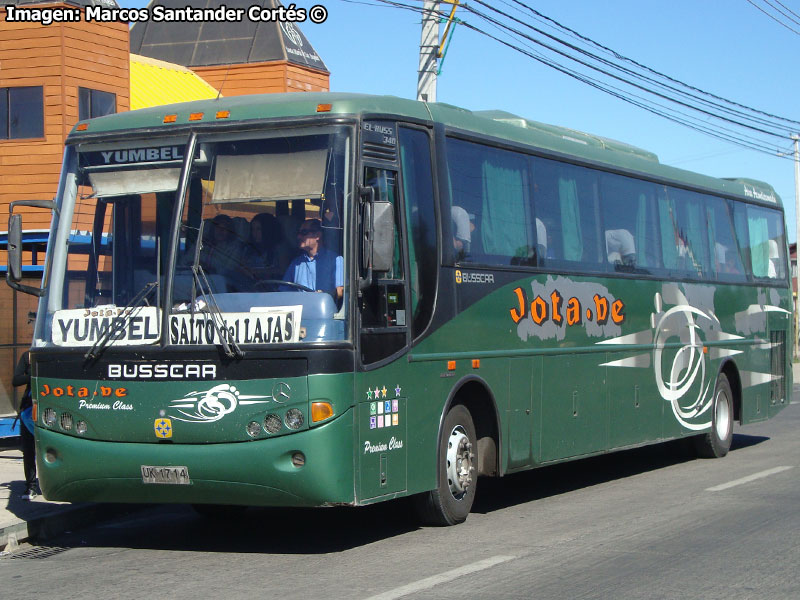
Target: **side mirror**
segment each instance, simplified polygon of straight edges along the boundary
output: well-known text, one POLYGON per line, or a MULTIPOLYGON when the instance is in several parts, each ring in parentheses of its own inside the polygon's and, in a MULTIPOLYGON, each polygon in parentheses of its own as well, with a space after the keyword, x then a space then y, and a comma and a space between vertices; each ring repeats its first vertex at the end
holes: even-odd
POLYGON ((45 289, 24 285, 19 283, 22 279, 22 219, 20 214, 15 214, 13 209, 17 206, 25 206, 48 209, 59 213, 55 202, 47 200, 21 200, 11 202, 9 206, 9 218, 7 244, 7 266, 6 281, 8 285, 14 289, 31 295, 40 296, 44 295, 45 289))
POLYGON ((12 213, 9 217, 7 247, 7 276, 14 282, 19 282, 22 278, 22 228, 21 215, 12 213))
POLYGON ((389 271, 393 265, 395 245, 394 232, 395 234, 394 212, 392 203, 387 201, 375 201, 372 206, 372 226, 373 232, 372 265, 374 271, 382 272, 389 271))

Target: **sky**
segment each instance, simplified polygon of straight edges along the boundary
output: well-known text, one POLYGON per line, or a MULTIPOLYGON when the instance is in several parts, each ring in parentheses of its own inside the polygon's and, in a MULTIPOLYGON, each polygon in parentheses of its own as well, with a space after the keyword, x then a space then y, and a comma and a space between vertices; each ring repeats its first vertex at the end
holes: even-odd
MULTIPOLYGON (((769 8, 762 0, 606 0, 522 0, 537 11, 626 56, 674 78, 727 99, 783 117, 799 120, 800 80, 797 76, 796 58, 800 45, 800 26, 782 18, 794 31, 769 18, 756 7, 769 8)), ((794 163, 777 155, 778 151, 792 151, 791 139, 774 140, 774 154, 756 152, 693 131, 599 91, 461 25, 456 27, 438 78, 437 100, 473 110, 500 109, 537 121, 568 127, 628 143, 656 153, 662 163, 717 177, 744 177, 769 182, 785 202, 789 241, 796 239, 794 163)), ((375 0, 322 0, 318 2, 297 0, 298 9, 321 4, 328 10, 328 19, 319 25, 309 21, 298 24, 329 69, 331 91, 394 95, 415 99, 421 26, 420 14, 386 6, 375 6, 375 0)), ((512 0, 484 0, 491 5, 538 25, 531 17, 515 11, 512 0)), ((492 33, 499 32, 462 8, 455 14, 466 22, 492 33)), ((769 0, 800 15, 800 0, 769 0)), ((146 7, 146 0, 117 0, 122 7, 146 7)), ((205 6, 205 0, 186 0, 187 6, 205 6)), ((474 8, 490 12, 475 2, 474 8)), ((421 1, 400 0, 421 5, 421 1)))

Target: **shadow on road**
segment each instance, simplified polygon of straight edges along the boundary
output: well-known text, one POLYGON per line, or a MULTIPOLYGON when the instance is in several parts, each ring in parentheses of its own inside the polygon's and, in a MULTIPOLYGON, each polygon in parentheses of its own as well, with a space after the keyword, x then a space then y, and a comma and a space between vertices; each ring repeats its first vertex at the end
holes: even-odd
MULTIPOLYGON (((407 499, 358 508, 293 509, 289 508, 243 508, 224 518, 216 519, 200 516, 187 506, 156 505, 143 507, 122 518, 50 540, 42 546, 62 547, 123 548, 195 552, 290 554, 322 554, 342 551, 412 532, 419 527, 407 499)), ((482 478, 473 512, 485 514, 516 505, 675 465, 697 459, 685 439, 546 467, 496 479, 482 478)), ((733 452, 762 443, 770 438, 735 434, 732 447, 733 452)))

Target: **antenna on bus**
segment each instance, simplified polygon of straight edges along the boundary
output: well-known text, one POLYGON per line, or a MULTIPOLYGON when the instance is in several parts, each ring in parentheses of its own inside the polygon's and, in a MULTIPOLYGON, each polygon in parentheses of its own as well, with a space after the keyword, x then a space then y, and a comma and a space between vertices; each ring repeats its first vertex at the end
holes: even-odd
POLYGON ((229 63, 226 68, 225 74, 223 78, 222 82, 218 90, 218 94, 215 100, 219 100, 220 99, 222 90, 226 82, 227 78, 231 66, 229 63))

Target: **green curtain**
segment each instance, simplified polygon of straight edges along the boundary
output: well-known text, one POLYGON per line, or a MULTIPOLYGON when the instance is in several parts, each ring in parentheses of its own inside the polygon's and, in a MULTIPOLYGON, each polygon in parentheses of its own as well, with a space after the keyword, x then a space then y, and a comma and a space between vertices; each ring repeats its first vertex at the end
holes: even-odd
POLYGON ((673 203, 667 196, 663 196, 658 199, 659 217, 661 233, 662 252, 664 267, 668 269, 676 269, 678 262, 678 253, 676 244, 677 240, 677 234, 675 230, 675 215, 673 203))
POLYGON ((481 232, 484 253, 511 257, 518 256, 520 251, 526 250, 528 244, 525 217, 523 173, 521 169, 507 168, 494 165, 484 160, 482 169, 483 173, 483 183, 481 232))
POLYGON ((709 272, 707 261, 707 254, 704 242, 705 232, 705 222, 701 205, 693 202, 687 202, 687 215, 688 227, 686 233, 694 268, 698 274, 705 274, 709 272))
POLYGON ((766 218, 748 214, 749 234, 749 238, 751 254, 752 272, 755 277, 769 277, 769 236, 768 223, 766 218))
POLYGON ((648 253, 644 250, 649 247, 648 238, 647 223, 648 200, 646 194, 638 194, 638 204, 636 220, 636 234, 635 238, 636 248, 636 265, 646 267, 650 266, 648 259, 648 253))
POLYGON ((574 179, 567 179, 559 177, 558 185, 564 258, 571 261, 581 261, 583 256, 583 246, 580 219, 580 213, 577 183, 574 179))

